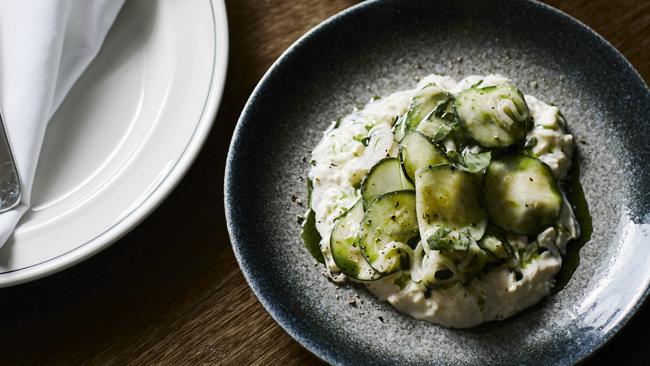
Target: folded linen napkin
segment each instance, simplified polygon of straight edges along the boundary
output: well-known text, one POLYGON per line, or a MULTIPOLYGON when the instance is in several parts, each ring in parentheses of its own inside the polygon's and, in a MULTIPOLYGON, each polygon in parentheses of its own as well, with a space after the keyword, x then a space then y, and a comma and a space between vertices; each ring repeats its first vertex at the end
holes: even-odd
POLYGON ((10 236, 19 220, 29 207, 32 187, 37 164, 47 124, 73 85, 98 52, 108 31, 125 0, 0 0, 0 107, 21 182, 22 199, 19 205, 12 210, 0 215, 0 245, 4 244, 10 236))

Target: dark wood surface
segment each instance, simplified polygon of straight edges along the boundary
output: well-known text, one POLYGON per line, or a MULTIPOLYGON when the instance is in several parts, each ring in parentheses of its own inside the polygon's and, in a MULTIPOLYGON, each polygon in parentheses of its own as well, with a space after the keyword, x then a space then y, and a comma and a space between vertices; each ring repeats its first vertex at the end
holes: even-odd
MULTIPOLYGON (((228 76, 221 108, 210 136, 195 164, 171 196, 144 222, 124 238, 90 260, 46 279, 0 291, 0 364, 156 364, 293 365, 316 364, 321 362, 294 341, 271 319, 251 292, 242 276, 231 250, 224 219, 222 184, 225 158, 230 136, 243 105, 259 79, 272 62, 299 36, 326 18, 357 2, 353 0, 297 0, 291 1, 227 0, 231 46, 228 76)), ((595 29, 623 53, 647 81, 650 74, 650 0, 548 0, 550 4, 563 10, 595 29)), ((650 322, 650 307, 645 306, 622 332, 587 364, 605 361, 621 364, 650 364, 650 333, 645 329, 650 322)))

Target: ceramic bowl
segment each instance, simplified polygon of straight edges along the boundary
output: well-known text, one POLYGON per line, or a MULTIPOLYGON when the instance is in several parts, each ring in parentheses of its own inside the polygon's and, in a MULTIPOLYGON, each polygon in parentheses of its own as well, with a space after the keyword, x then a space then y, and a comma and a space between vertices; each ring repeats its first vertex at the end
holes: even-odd
POLYGON ((647 295, 650 278, 650 256, 648 242, 650 202, 649 150, 645 140, 650 134, 650 91, 632 66, 609 43, 578 21, 552 8, 534 1, 502 0, 483 2, 467 0, 366 1, 325 21, 290 47, 265 75, 244 107, 230 146, 225 179, 225 205, 233 249, 250 286, 269 313, 295 339, 319 357, 333 364, 415 365, 424 364, 484 365, 489 364, 571 364, 582 360, 608 341, 629 319, 647 295), (458 79, 471 74, 499 73, 510 77, 526 93, 561 107, 576 141, 582 183, 594 226, 589 241, 579 249, 579 266, 563 288, 539 304, 505 321, 492 322, 467 330, 450 329, 409 318, 373 298, 367 291, 348 287, 339 288, 322 276, 323 268, 311 258, 302 244, 297 219, 306 209, 292 200, 292 195, 305 201, 309 155, 330 122, 351 112, 355 105, 373 97, 416 86, 418 78, 430 73, 446 74, 458 79), (348 306, 349 297, 360 294, 359 307, 348 306))

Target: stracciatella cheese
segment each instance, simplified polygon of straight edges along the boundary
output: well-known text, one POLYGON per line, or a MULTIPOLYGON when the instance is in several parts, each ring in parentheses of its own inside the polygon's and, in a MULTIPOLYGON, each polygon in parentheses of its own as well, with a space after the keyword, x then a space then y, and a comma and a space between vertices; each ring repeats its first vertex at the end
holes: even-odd
MULTIPOLYGON (((387 301, 399 311, 410 316, 446 326, 462 328, 474 326, 486 321, 506 318, 534 304, 549 293, 554 285, 554 278, 562 264, 562 254, 568 241, 579 236, 579 226, 570 205, 562 192, 563 199, 562 208, 555 225, 549 227, 531 239, 543 250, 518 263, 494 268, 474 278, 468 283, 459 282, 434 289, 403 275, 413 269, 405 269, 377 280, 362 282, 378 299, 387 301)), ((372 167, 386 157, 397 157, 399 152, 393 126, 399 117, 408 111, 410 100, 421 92, 423 87, 432 85, 454 95, 480 83, 482 88, 511 82, 501 75, 469 76, 458 82, 448 76, 430 75, 421 80, 415 89, 400 92, 369 102, 363 109, 355 111, 331 126, 313 151, 309 178, 313 184, 311 204, 316 220, 316 227, 322 238, 321 247, 329 273, 336 282, 346 279, 333 260, 329 242, 335 221, 360 199, 359 184, 372 167)), ((529 141, 534 141, 529 153, 546 164, 560 182, 564 179, 571 163, 574 137, 566 132, 566 122, 557 107, 551 106, 530 95, 524 95, 534 124, 525 137, 529 141)), ((515 250, 524 251, 529 244, 527 236, 508 235, 507 240, 515 250)), ((447 152, 456 150, 455 144, 449 140, 442 141, 447 152)), ((481 147, 475 146, 472 151, 479 151, 481 147)), ((439 255, 434 251, 430 256, 439 255)))

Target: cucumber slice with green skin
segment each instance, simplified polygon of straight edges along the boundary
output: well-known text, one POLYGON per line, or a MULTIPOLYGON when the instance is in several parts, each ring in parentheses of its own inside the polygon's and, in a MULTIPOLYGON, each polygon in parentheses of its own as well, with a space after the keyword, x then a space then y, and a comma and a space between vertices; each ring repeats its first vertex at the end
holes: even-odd
POLYGON ((395 131, 395 139, 400 142, 402 138, 405 137, 408 131, 416 130, 419 124, 435 113, 443 114, 445 108, 453 97, 452 95, 436 87, 426 87, 418 92, 418 94, 412 98, 408 110, 400 119, 397 123, 395 131))
POLYGON ((358 240, 359 228, 364 216, 364 212, 362 200, 359 200, 355 205, 339 218, 334 226, 330 239, 330 247, 334 262, 344 274, 352 278, 363 281, 369 281, 378 279, 382 276, 371 267, 363 256, 359 247, 358 240))
POLYGON ((454 102, 454 107, 463 127, 469 136, 484 147, 504 147, 523 142, 527 131, 532 127, 530 121, 529 110, 523 95, 516 87, 509 85, 500 85, 484 88, 471 88, 464 91, 457 96, 454 102))
POLYGON ((453 109, 453 96, 447 95, 448 99, 441 103, 428 114, 417 126, 415 130, 422 133, 431 139, 434 143, 438 143, 447 137, 458 124, 457 117, 453 109))
POLYGON ((400 157, 405 173, 412 182, 415 178, 415 172, 419 169, 436 165, 449 163, 443 151, 432 143, 426 136, 418 132, 411 132, 404 137, 400 143, 400 157))
POLYGON ((416 130, 418 132, 424 135, 430 139, 435 143, 443 141, 446 137, 450 135, 453 130, 453 124, 442 120, 438 118, 430 118, 426 120, 421 122, 416 130))
POLYGON ((450 249, 455 250, 467 250, 473 242, 482 238, 487 224, 487 216, 479 201, 480 187, 478 180, 473 174, 457 169, 449 165, 439 165, 429 168, 417 170, 415 180, 418 223, 423 243, 427 244, 429 249, 438 250, 450 249))
POLYGON ((544 162, 532 157, 520 154, 501 157, 492 161, 486 172, 483 193, 487 211, 491 222, 505 230, 518 234, 533 236, 554 224, 560 212, 562 204, 562 197, 552 171, 544 162))
POLYGON ((418 235, 418 227, 415 203, 415 192, 409 190, 386 193, 376 198, 366 210, 359 233, 361 250, 364 256, 372 268, 383 274, 389 274, 401 269, 405 269, 410 267, 411 248, 405 243, 418 235))
POLYGON ((442 114, 448 103, 453 97, 452 95, 437 88, 426 88, 425 92, 413 98, 406 114, 405 122, 409 130, 415 130, 421 122, 425 120, 432 115, 442 114))
POLYGON ((397 158, 387 158, 380 161, 374 166, 370 170, 368 174, 363 181, 360 188, 364 203, 366 207, 377 197, 386 193, 403 190, 411 190, 415 188, 405 175, 397 158))

